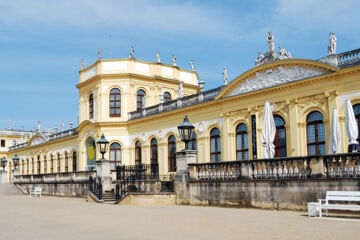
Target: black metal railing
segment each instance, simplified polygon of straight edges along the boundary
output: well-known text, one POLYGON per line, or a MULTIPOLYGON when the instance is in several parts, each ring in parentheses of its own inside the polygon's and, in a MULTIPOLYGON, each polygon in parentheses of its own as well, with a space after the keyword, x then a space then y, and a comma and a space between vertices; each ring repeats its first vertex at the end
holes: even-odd
POLYGON ((159 167, 158 163, 154 163, 150 164, 132 165, 122 166, 118 166, 116 169, 116 180, 120 180, 134 179, 134 181, 141 180, 158 180, 159 178, 159 167))
POLYGON ((101 178, 93 178, 91 175, 89 178, 89 192, 93 193, 98 199, 98 200, 102 200, 102 193, 103 193, 102 189, 101 178))

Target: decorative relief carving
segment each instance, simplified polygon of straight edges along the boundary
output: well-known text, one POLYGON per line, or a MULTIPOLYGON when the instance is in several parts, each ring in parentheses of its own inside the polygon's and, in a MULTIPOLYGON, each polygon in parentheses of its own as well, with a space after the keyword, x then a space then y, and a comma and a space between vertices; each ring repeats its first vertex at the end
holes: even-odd
POLYGON ((240 94, 254 91, 278 85, 281 85, 286 83, 308 78, 325 74, 331 72, 329 71, 310 68, 306 68, 298 66, 294 66, 289 68, 285 68, 280 66, 276 69, 269 69, 262 73, 256 72, 256 76, 247 79, 239 86, 228 95, 233 96, 240 94))
POLYGON ((30 148, 32 146, 35 146, 46 142, 47 141, 43 138, 41 137, 38 137, 34 138, 30 144, 30 148))

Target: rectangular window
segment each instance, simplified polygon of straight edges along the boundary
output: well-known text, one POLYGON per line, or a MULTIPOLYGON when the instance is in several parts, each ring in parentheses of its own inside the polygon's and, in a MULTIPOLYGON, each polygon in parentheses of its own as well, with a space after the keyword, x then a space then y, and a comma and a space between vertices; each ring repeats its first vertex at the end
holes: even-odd
POLYGON ((5 140, 1 140, 1 147, 5 147, 5 140))

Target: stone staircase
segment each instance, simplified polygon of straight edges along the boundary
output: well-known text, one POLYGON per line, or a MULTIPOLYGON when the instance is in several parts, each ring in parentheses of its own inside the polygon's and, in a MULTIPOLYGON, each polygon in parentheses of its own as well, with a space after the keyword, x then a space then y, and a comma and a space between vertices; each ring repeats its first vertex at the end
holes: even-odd
POLYGON ((113 191, 104 191, 102 195, 102 199, 104 202, 102 203, 113 204, 116 202, 116 197, 113 191))

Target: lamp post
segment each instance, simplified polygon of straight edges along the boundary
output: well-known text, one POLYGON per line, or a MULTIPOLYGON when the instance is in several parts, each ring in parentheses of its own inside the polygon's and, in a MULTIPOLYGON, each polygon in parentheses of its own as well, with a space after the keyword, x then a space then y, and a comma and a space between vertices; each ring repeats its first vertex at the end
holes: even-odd
POLYGON ((105 138, 104 134, 102 134, 100 139, 96 142, 97 144, 98 150, 102 155, 102 159, 104 159, 104 155, 107 151, 109 143, 109 141, 105 138))
POLYGON ((12 158, 14 166, 15 170, 16 169, 19 163, 20 158, 16 155, 18 154, 15 154, 13 158, 12 158))
POLYGON ((1 166, 3 169, 1 173, 1 176, 0 183, 6 183, 7 181, 7 175, 5 169, 5 168, 7 164, 7 158, 6 160, 4 156, 1 160, 1 166))
POLYGON ((7 158, 6 160, 4 156, 1 160, 1 166, 3 169, 4 172, 5 170, 5 168, 7 164, 7 158))
POLYGON ((112 184, 112 180, 110 166, 110 160, 105 159, 104 155, 107 151, 109 145, 109 141, 105 138, 104 134, 102 134, 100 139, 96 142, 98 150, 102 155, 101 159, 100 159, 96 161, 97 165, 96 170, 97 177, 97 181, 100 183, 99 186, 99 198, 101 201, 102 197, 102 190, 107 191, 111 190, 112 184))
POLYGON ((181 139, 185 144, 185 150, 189 150, 188 147, 188 142, 190 142, 193 135, 193 132, 195 127, 190 123, 187 115, 185 115, 184 120, 177 128, 178 128, 179 134, 181 139))

